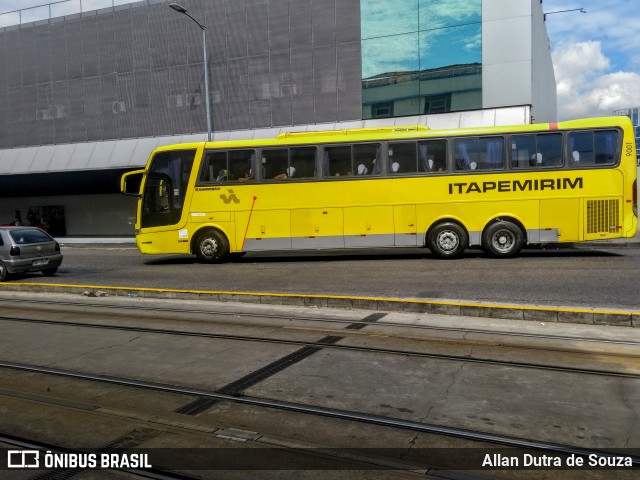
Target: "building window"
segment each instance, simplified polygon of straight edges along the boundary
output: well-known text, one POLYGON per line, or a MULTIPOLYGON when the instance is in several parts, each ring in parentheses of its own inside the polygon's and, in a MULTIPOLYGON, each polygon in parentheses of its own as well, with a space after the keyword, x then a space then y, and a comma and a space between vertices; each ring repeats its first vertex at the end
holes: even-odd
POLYGON ((430 114, 443 113, 451 111, 451 93, 440 95, 433 95, 425 97, 425 101, 424 114, 430 114))
POLYGON ((386 102, 382 103, 372 104, 372 118, 384 118, 393 117, 394 113, 394 106, 393 102, 386 102))
POLYGON ((364 118, 379 118, 477 109, 482 107, 482 0, 457 1, 454 9, 450 0, 361 0, 362 99, 364 118), (384 105, 393 105, 392 109, 385 111, 384 105))

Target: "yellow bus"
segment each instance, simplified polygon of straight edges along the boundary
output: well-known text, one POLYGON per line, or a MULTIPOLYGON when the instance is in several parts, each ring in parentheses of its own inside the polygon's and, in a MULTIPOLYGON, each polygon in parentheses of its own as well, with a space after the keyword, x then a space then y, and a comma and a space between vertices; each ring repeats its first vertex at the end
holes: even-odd
POLYGON ((275 139, 191 143, 160 147, 152 152, 145 169, 124 174, 120 185, 123 192, 139 196, 135 229, 137 247, 144 254, 195 254, 202 262, 219 263, 232 256, 255 251, 396 247, 427 247, 439 258, 461 257, 466 248, 477 246, 496 257, 515 257, 525 245, 589 241, 634 236, 637 229, 637 177, 635 140, 630 120, 623 116, 515 126, 436 130, 421 126, 371 128, 279 134, 275 139))

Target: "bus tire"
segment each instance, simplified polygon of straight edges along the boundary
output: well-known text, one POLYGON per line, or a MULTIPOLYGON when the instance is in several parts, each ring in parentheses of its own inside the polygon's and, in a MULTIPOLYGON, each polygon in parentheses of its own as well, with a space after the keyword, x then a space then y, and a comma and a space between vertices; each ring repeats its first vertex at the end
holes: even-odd
POLYGON ((206 263, 220 263, 225 261, 229 255, 229 244, 227 239, 224 234, 216 230, 206 230, 197 236, 194 246, 194 250, 195 254, 200 261, 206 263))
POLYGON ((4 263, 0 261, 0 282, 2 282, 8 279, 9 275, 8 271, 4 263))
POLYGON ((437 225, 429 232, 427 245, 433 254, 440 258, 446 259, 457 258, 462 255, 468 243, 468 235, 464 228, 456 223, 450 222, 446 222, 437 225))
POLYGON ((524 235, 520 227, 509 221, 498 221, 488 226, 483 233, 482 240, 482 246, 484 251, 495 257, 504 258, 512 258, 518 255, 524 245, 524 235))

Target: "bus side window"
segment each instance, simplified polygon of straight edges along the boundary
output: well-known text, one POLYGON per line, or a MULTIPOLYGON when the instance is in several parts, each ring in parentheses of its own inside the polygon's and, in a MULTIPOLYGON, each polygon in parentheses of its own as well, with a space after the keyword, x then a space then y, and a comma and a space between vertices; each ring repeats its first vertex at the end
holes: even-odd
POLYGON ((333 147, 326 147, 323 163, 323 174, 325 178, 352 175, 353 173, 351 163, 351 146, 335 146, 333 147))
POLYGON ((200 176, 200 182, 213 182, 226 180, 228 175, 227 153, 226 151, 207 152, 204 163, 200 176))
POLYGON ((287 171, 289 167, 288 160, 288 149, 270 149, 268 150, 263 150, 262 155, 262 166, 263 170, 262 174, 262 178, 266 180, 274 179, 279 180, 287 178, 287 171))
POLYGON ((478 170, 495 170, 502 169, 504 165, 504 141, 503 137, 488 137, 479 139, 479 155, 478 170))
POLYGON ((392 175, 398 174, 417 173, 417 146, 416 142, 399 142, 397 143, 390 143, 388 147, 389 163, 388 168, 388 172, 392 175))
POLYGON ((353 146, 353 174, 362 176, 377 175, 380 173, 380 158, 381 146, 378 144, 358 144, 353 146))
POLYGON ((515 169, 526 168, 531 168, 532 157, 536 163, 537 161, 536 149, 535 142, 535 135, 520 135, 511 137, 511 167, 515 169))
POLYGON ((465 139, 454 139, 454 158, 455 168, 457 171, 466 170, 475 170, 479 167, 478 158, 478 138, 469 138, 465 139))
POLYGON ((578 167, 585 166, 593 166, 595 162, 594 149, 593 132, 577 132, 569 134, 569 147, 570 157, 569 155, 570 165, 578 167))
POLYGON ((230 171, 229 179, 239 181, 251 181, 255 180, 255 169, 253 164, 255 155, 254 150, 233 150, 229 152, 229 173, 230 171))
POLYGON ((290 168, 288 176, 298 178, 315 178, 316 174, 316 147, 292 147, 289 151, 290 156, 289 160, 290 168))
POLYGON ((418 160, 419 172, 442 172, 446 171, 446 141, 442 140, 434 140, 432 141, 423 141, 418 143, 418 160))
POLYGON ((616 162, 616 156, 618 141, 618 136, 616 131, 598 131, 594 133, 595 139, 595 161, 596 165, 614 165, 616 162))
POLYGON ((558 133, 542 133, 537 134, 513 136, 511 139, 512 152, 511 153, 511 163, 512 167, 517 169, 522 168, 531 169, 561 166, 563 162, 562 157, 562 134, 558 133))
POLYGON ((562 134, 558 133, 550 133, 548 134, 540 134, 536 135, 537 150, 536 159, 534 166, 539 167, 557 167, 562 166, 563 162, 562 155, 562 134))

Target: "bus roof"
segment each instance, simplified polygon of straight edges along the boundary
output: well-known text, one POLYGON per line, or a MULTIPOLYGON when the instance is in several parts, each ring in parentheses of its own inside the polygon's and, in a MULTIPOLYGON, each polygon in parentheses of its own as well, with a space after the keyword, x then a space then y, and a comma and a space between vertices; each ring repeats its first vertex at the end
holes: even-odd
POLYGON ((358 128, 339 130, 306 131, 294 132, 284 132, 276 136, 275 139, 290 138, 298 138, 322 136, 334 136, 355 135, 378 134, 384 134, 400 132, 425 132, 431 130, 426 125, 408 125, 406 126, 372 127, 358 128))
POLYGON ((293 144, 306 144, 359 141, 390 140, 408 138, 436 138, 453 136, 476 135, 493 135, 507 133, 548 131, 570 129, 619 126, 625 128, 632 128, 630 119, 625 116, 611 116, 572 120, 561 122, 499 126, 458 128, 451 128, 434 130, 424 125, 412 125, 381 127, 371 127, 335 130, 284 132, 273 138, 244 140, 230 140, 211 142, 200 142, 168 145, 157 148, 156 151, 197 148, 201 146, 223 148, 252 148, 260 146, 266 147, 293 144))

